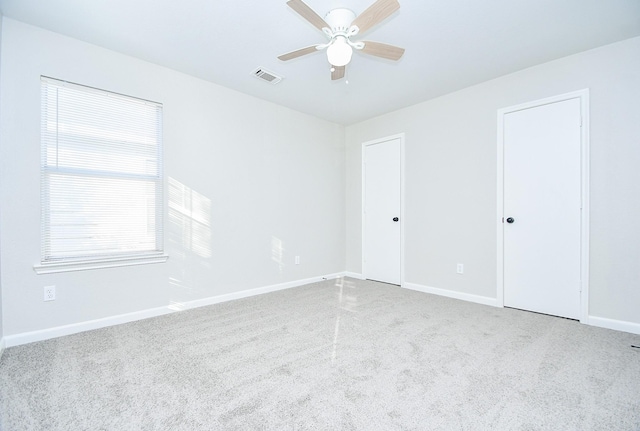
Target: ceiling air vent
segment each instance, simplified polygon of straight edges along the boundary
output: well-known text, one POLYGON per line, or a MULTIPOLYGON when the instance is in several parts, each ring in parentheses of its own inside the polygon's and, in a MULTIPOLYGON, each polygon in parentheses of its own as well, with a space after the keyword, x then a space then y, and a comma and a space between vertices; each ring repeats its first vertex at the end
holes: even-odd
POLYGON ((257 68, 253 73, 254 76, 260 79, 270 83, 272 84, 276 84, 280 82, 283 78, 274 74, 273 72, 268 71, 263 68, 257 68))

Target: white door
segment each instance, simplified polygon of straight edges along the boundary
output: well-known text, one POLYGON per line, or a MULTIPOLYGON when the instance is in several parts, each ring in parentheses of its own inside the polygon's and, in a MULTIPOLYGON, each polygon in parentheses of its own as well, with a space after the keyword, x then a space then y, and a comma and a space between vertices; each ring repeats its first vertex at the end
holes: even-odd
POLYGON ((504 305, 516 308, 575 319, 580 318, 581 234, 581 103, 579 97, 508 113, 504 115, 504 178, 503 235, 504 305))
POLYGON ((384 141, 365 144, 363 151, 363 170, 364 174, 363 189, 363 270, 365 278, 388 283, 400 285, 401 281, 401 218, 401 138, 396 138, 384 141))

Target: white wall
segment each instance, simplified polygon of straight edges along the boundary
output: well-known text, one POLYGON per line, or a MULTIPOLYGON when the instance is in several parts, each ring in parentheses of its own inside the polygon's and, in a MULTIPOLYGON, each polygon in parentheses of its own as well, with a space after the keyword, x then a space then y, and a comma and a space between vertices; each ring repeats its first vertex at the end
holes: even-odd
POLYGON ((347 156, 346 215, 347 219, 346 270, 361 273, 361 143, 401 132, 406 132, 406 211, 405 216, 406 254, 405 280, 410 283, 446 290, 455 295, 460 293, 496 299, 496 111, 501 108, 585 88, 590 88, 591 116, 591 190, 590 315, 629 324, 636 332, 640 327, 640 230, 637 223, 640 218, 640 38, 634 38, 534 67, 348 127, 346 131, 347 156), (456 262, 465 263, 465 275, 456 275, 456 262))
POLYGON ((0 201, 3 209, 1 231, 1 268, 4 309, 4 334, 8 336, 185 302, 344 271, 344 127, 333 124, 161 67, 5 18, 2 37, 0 168, 0 201), (164 103, 165 176, 167 180, 168 200, 165 244, 170 257, 168 263, 37 276, 31 267, 40 260, 40 189, 39 178, 40 142, 40 75, 48 76, 164 103), (205 209, 203 218, 195 221, 177 201, 186 196, 205 209), (43 303, 43 286, 53 284, 57 287, 57 301, 43 303), (301 256, 301 265, 294 265, 294 255, 301 256))
MULTIPOLYGON (((2 253, 1 247, 2 241, 1 242, 2 235, 1 228, 0 231, 0 358, 4 350, 4 335, 3 316, 2 283, 1 271, 2 253)), ((0 66, 2 63, 2 27, 3 17, 0 12, 0 66)), ((2 224, 2 210, 4 206, 0 205, 0 227, 2 224)), ((2 91, 0 87, 0 102, 2 99, 2 91)), ((2 137, 0 135, 0 147, 2 146, 1 141, 2 137)), ((0 82, 1 80, 1 67, 0 69, 0 82)), ((0 118, 1 116, 1 108, 0 110, 0 118)), ((1 170, 0 173, 1 176, 1 170)))
POLYGON ((584 88, 591 90, 591 244, 590 315, 639 325, 640 235, 636 222, 640 217, 640 199, 636 189, 640 181, 640 121, 640 38, 635 38, 535 67, 345 128, 172 71, 5 18, 2 22, 0 78, 0 199, 2 213, 0 223, 0 332, 8 336, 149 309, 261 287, 339 272, 361 272, 360 225, 361 142, 406 132, 406 282, 489 298, 496 298, 496 189, 496 112, 499 108, 584 88), (165 172, 168 190, 178 194, 168 196, 166 247, 171 259, 164 264, 36 276, 31 266, 40 260, 39 144, 40 75, 46 75, 164 103, 165 172), (202 226, 176 207, 177 196, 187 196, 208 209, 202 226), (57 301, 42 302, 42 286, 56 284, 57 301), (465 276, 455 275, 455 263, 465 263, 465 276), (293 265, 294 255, 301 255, 302 265, 293 265))

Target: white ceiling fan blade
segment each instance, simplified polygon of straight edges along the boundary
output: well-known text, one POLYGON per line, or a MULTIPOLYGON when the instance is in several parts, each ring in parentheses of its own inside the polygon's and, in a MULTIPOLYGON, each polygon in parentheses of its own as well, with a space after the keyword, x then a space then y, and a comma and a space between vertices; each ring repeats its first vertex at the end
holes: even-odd
POLYGON ((364 46, 361 50, 361 52, 383 58, 396 61, 400 59, 404 53, 406 49, 395 46, 377 42, 367 41, 363 41, 364 46))
POLYGON ((361 34, 382 21, 399 9, 400 5, 397 0, 378 0, 363 12, 353 21, 352 26, 357 26, 359 29, 358 33, 361 34))
POLYGON ((342 79, 345 75, 346 66, 332 66, 332 70, 331 77, 332 80, 337 80, 342 79))
POLYGON ((307 5, 301 0, 289 0, 286 4, 290 7, 305 19, 317 28, 322 31, 323 28, 329 28, 330 26, 315 12, 307 5))
POLYGON ((319 51, 316 47, 320 45, 313 45, 303 48, 278 56, 278 60, 279 59, 283 61, 286 61, 303 56, 304 55, 319 51))

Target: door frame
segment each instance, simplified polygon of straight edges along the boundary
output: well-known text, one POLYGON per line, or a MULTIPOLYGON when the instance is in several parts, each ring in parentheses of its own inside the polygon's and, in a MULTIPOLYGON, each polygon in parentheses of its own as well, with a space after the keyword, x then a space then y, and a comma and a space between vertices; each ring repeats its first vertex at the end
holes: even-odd
POLYGON ((366 167, 366 148, 369 146, 399 139, 400 149, 400 221, 400 287, 404 286, 405 280, 405 211, 405 133, 397 134, 373 140, 362 143, 361 156, 361 230, 361 265, 363 279, 368 278, 365 272, 366 228, 365 209, 366 167))
POLYGON ((496 221, 497 243, 497 303, 498 307, 504 307, 504 225, 503 217, 504 213, 504 115, 514 112, 577 98, 580 100, 581 120, 581 217, 580 235, 581 239, 580 264, 581 268, 580 291, 580 323, 588 323, 589 311, 589 178, 589 89, 580 90, 525 103, 500 109, 497 112, 497 216, 496 221))

